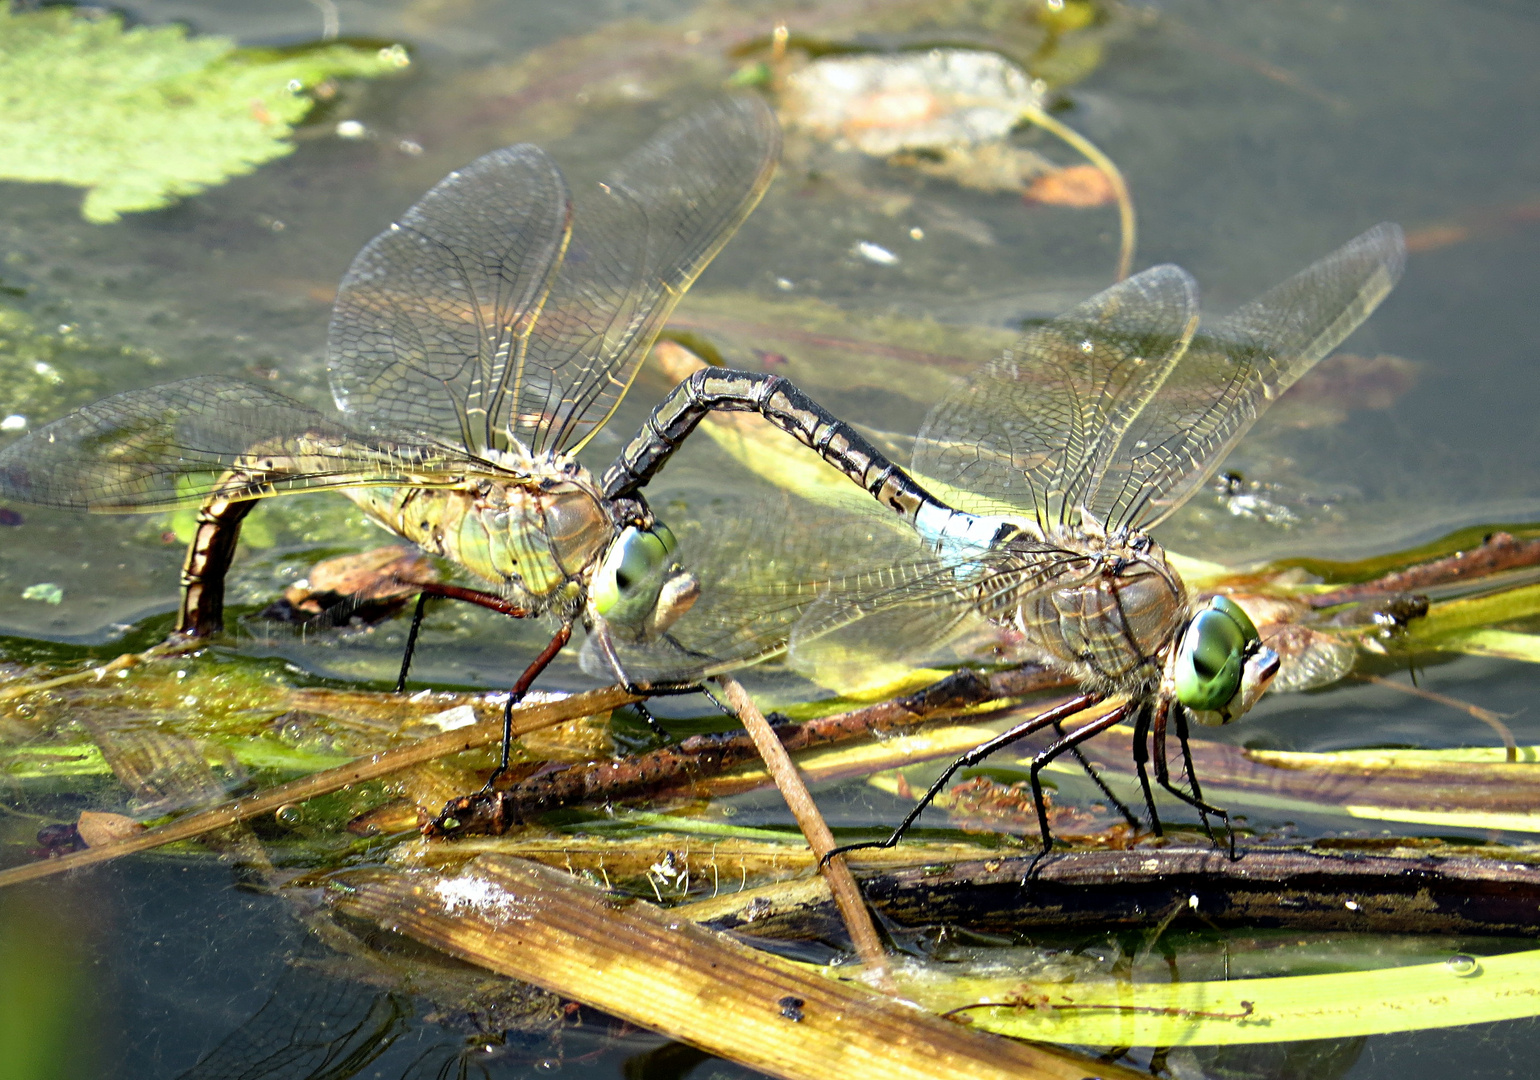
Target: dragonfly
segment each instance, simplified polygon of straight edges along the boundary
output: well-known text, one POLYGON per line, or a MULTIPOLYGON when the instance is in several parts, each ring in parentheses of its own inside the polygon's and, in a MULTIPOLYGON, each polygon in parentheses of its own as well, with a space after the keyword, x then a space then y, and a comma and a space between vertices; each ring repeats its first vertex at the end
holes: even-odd
MULTIPOLYGON (((1036 755, 1029 772, 1045 854, 1053 847, 1039 773, 1050 761, 1119 723, 1133 720, 1136 769, 1154 830, 1161 830, 1147 768, 1153 764, 1157 784, 1200 812, 1223 820, 1235 847, 1226 812, 1204 800, 1187 748, 1188 722, 1228 724, 1252 708, 1280 667, 1242 606, 1225 595, 1194 599, 1151 532, 1188 500, 1269 405, 1368 317, 1398 281, 1405 263, 1401 228, 1382 223, 1222 319, 1200 320, 1197 282, 1173 264, 1146 269, 1025 333, 1014 346, 978 370, 930 410, 916 438, 911 475, 781 376, 705 368, 684 381, 658 407, 602 479, 606 497, 622 498, 654 476, 703 417, 716 410, 758 412, 854 480, 908 530, 908 550, 893 554, 891 533, 872 532, 871 559, 823 582, 805 582, 784 643, 794 666, 825 672, 944 649, 1000 660, 1031 660, 1065 674, 1082 688, 1073 698, 1009 729, 952 762, 888 838, 843 849, 895 845, 956 772, 1033 733, 1109 701, 1112 707, 1036 755), (1167 732, 1180 743, 1190 793, 1172 784, 1167 732)), ((758 626, 743 604, 721 603, 731 613, 718 632, 724 651, 758 626)), ((645 645, 654 654, 672 631, 645 645)))
MULTIPOLYGON (((45 425, 0 452, 0 496, 23 502, 102 513, 149 512, 197 505, 197 526, 184 565, 175 637, 199 640, 223 627, 223 586, 243 519, 259 499, 302 491, 339 490, 375 522, 488 584, 483 588, 421 583, 411 643, 429 595, 463 599, 519 618, 547 616, 556 624, 552 639, 515 683, 508 710, 570 638, 574 622, 595 617, 592 583, 601 578, 600 608, 618 602, 621 587, 667 557, 674 539, 639 495, 610 500, 576 455, 615 411, 674 305, 751 212, 770 182, 779 155, 780 127, 769 107, 755 97, 728 97, 664 127, 601 182, 574 195, 555 160, 526 143, 497 150, 450 174, 359 252, 341 283, 328 330, 327 367, 337 414, 324 414, 265 387, 209 374, 112 396, 45 425)), ((645 597, 651 619, 664 621, 689 607, 691 590, 686 583, 645 597)), ((411 653, 410 643, 396 688, 403 690, 411 653)))

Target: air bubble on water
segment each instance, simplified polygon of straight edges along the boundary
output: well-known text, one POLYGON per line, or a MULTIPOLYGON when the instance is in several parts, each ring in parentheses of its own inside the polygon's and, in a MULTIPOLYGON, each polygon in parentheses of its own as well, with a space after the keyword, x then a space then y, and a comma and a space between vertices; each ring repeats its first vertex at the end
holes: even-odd
POLYGON ((900 261, 898 256, 884 247, 869 241, 859 241, 853 247, 852 252, 865 260, 877 265, 888 266, 896 265, 900 261))
POLYGON ((1479 974, 1482 967, 1476 958, 1467 954, 1454 954, 1445 961, 1446 967, 1455 975, 1461 977, 1469 977, 1479 974))
POLYGON ((302 818, 301 808, 295 804, 286 804, 279 807, 275 812, 275 817, 282 825, 293 826, 299 824, 302 818))

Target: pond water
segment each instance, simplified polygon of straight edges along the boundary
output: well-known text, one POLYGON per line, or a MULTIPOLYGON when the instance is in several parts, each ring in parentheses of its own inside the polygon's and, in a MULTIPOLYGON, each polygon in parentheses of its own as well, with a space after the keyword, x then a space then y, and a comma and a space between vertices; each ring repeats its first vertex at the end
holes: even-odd
MULTIPOLYGON (((1382 219, 1403 223, 1411 250, 1404 281, 1342 351, 1409 362, 1378 366, 1327 402, 1278 408, 1229 459, 1257 498, 1243 505, 1206 490, 1158 534, 1174 551, 1236 565, 1286 557, 1349 560, 1410 548, 1463 528, 1540 521, 1540 379, 1534 374, 1540 227, 1540 14, 1519 2, 1250 5, 1174 0, 1112 12, 1083 79, 1055 91, 1057 116, 1099 144, 1127 175, 1139 210, 1138 267, 1175 261, 1198 278, 1207 310, 1226 312, 1382 219)), ((640 0, 214 3, 139 1, 118 5, 136 23, 175 22, 263 47, 313 42, 333 9, 344 38, 404 43, 415 61, 404 77, 349 86, 302 130, 295 153, 165 210, 89 225, 72 188, 7 183, 0 191, 0 300, 47 332, 91 342, 78 400, 208 371, 255 379, 313 403, 325 403, 324 336, 334 287, 357 249, 447 171, 499 145, 538 141, 576 178, 593 177, 666 119, 713 93, 736 66, 731 47, 765 38, 779 17, 806 40, 865 47, 989 42, 989 5, 758 6, 640 0), (365 138, 338 137, 342 120, 361 122, 365 138)), ((0 896, 0 953, 23 963, 42 1015, 67 1025, 69 1057, 32 1076, 154 1077, 495 1076, 739 1077, 745 1070, 588 1017, 559 1040, 514 1038, 495 1055, 460 1055, 474 1025, 419 998, 352 980, 298 929, 285 901, 242 886, 218 863, 162 856, 0 896)), ((774 366, 846 418, 880 432, 913 432, 937 388, 1024 321, 1052 314, 1109 284, 1118 240, 1112 211, 1034 205, 873 161, 834 167, 796 145, 762 206, 679 306, 675 322, 740 366, 774 366), (910 324, 934 364, 882 351, 910 324), (898 257, 862 257, 862 243, 898 257)), ((19 507, 20 523, 0 526, 0 635, 13 658, 48 643, 105 650, 138 623, 174 609, 181 552, 169 516, 105 518, 19 507), (20 597, 41 582, 63 591, 58 603, 20 597)), ((1167 1075, 1388 1078, 1528 1075, 1534 1024, 1521 1023, 1170 1058, 1167 1075)), ((1268 699, 1220 739, 1290 749, 1490 745, 1492 732, 1463 711, 1373 685, 1348 684, 1325 693, 1268 699)), ((303 495, 257 511, 231 585, 234 604, 264 602, 321 555, 373 546, 382 537, 337 496, 303 495)), ((430 619, 414 678, 452 688, 504 688, 541 640, 540 631, 483 614, 444 611, 430 619)), ((1530 667, 1465 657, 1423 670, 1421 686, 1506 716, 1519 744, 1540 743, 1530 667)), ((380 685, 392 678, 403 630, 390 625, 364 639, 313 642, 240 639, 236 652, 288 661, 309 675, 380 685)), ((688 447, 651 498, 656 507, 688 508, 734 492, 744 475, 707 445, 688 447)), ((584 457, 600 468, 668 386, 649 369, 584 457)), ((835 825, 893 819, 897 801, 830 793, 835 825)), ((755 825, 790 821, 775 799, 745 799, 738 820, 755 825)), ((553 689, 593 685, 565 656, 546 680, 553 689)), ((1015 140, 1067 165, 1072 152, 1035 134, 1015 140)))

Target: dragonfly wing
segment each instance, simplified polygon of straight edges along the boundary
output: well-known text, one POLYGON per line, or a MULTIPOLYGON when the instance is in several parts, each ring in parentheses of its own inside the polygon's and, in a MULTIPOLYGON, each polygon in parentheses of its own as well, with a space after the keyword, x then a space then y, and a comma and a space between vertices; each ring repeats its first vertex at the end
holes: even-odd
POLYGON ((0 452, 0 495, 39 505, 104 512, 143 512, 196 504, 215 492, 232 499, 257 498, 289 491, 372 485, 456 486, 467 475, 487 475, 492 466, 440 448, 358 435, 320 413, 271 390, 221 376, 203 376, 105 398, 39 429, 0 452))
POLYGON ((1180 362, 1124 435, 1088 505, 1110 527, 1123 524, 1149 529, 1174 512, 1204 481, 1265 408, 1364 321, 1398 281, 1406 259, 1402 231, 1395 225, 1382 223, 1223 319, 1203 323, 1180 362))
POLYGON ((341 283, 329 330, 328 365, 337 407, 373 429, 414 431, 475 450, 501 446, 497 413, 524 353, 528 336, 561 263, 570 230, 571 208, 567 185, 555 163, 540 148, 523 144, 494 151, 444 178, 399 220, 361 249, 341 283))
POLYGON ((676 303, 752 210, 770 182, 780 148, 780 128, 772 111, 756 97, 731 97, 698 110, 667 127, 623 161, 609 179, 577 200, 571 243, 523 358, 495 415, 515 437, 536 451, 575 449, 611 415, 633 379, 642 359, 676 303))
POLYGON ((669 522, 680 542, 674 560, 694 578, 700 592, 691 607, 660 636, 629 633, 621 626, 608 628, 621 671, 606 663, 591 635, 584 654, 584 668, 597 676, 663 684, 687 683, 780 655, 801 615, 836 583, 859 572, 873 560, 893 560, 914 547, 913 533, 876 509, 851 513, 785 496, 768 495, 756 504, 737 500, 723 501, 687 520, 673 519, 669 522))
POLYGON ((920 666, 954 666, 971 658, 979 647, 987 648, 997 637, 996 628, 988 626, 955 570, 919 552, 908 561, 830 583, 795 627, 789 644, 791 665, 816 683, 850 694, 891 684, 920 666))
POLYGON ((956 666, 972 661, 993 662, 1041 659, 1045 653, 1037 634, 1053 631, 1022 615, 1043 592, 1086 584, 1100 575, 1098 565, 1084 555, 1021 535, 1006 544, 943 560, 928 554, 842 583, 843 589, 830 589, 806 612, 793 633, 790 646, 793 665, 820 683, 849 691, 885 684, 920 666, 956 666))
MULTIPOLYGON (((923 477, 1019 508, 1043 524, 1069 520, 1080 507, 1120 435, 1154 393, 1183 352, 1197 324, 1197 288, 1189 274, 1168 264, 1136 274, 1024 335, 1013 349, 986 365, 932 409, 919 430, 913 466, 923 477)), ((989 512, 983 504, 971 508, 989 512)))

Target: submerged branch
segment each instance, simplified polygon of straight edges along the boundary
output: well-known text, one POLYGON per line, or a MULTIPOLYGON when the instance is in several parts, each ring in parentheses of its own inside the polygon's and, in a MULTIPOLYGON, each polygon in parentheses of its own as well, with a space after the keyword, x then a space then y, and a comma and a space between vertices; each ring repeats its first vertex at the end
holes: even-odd
MULTIPOLYGON (((1009 857, 880 869, 854 868, 869 904, 883 917, 904 926, 942 924, 1003 933, 1082 928, 1150 927, 1174 911, 1173 927, 1272 927, 1306 931, 1533 936, 1540 931, 1540 864, 1474 856, 1444 847, 1439 853, 1383 854, 1383 845, 1344 843, 1327 848, 1251 848, 1235 861, 1210 848, 1150 848, 1056 852, 1032 866, 1034 857, 1009 857)), ((747 890, 674 908, 675 912, 716 929, 742 931, 761 937, 823 938, 839 924, 828 893, 811 882, 800 881, 747 890)))
POLYGON ((1510 533, 1499 531, 1491 534, 1476 548, 1411 566, 1368 581, 1350 585, 1307 597, 1311 606, 1319 610, 1353 602, 1458 583, 1471 582, 1499 572, 1540 564, 1540 538, 1521 542, 1510 533))
MULTIPOLYGON (((586 802, 693 793, 697 783, 759 758, 759 751, 746 731, 689 737, 678 744, 625 760, 576 765, 530 778, 489 796, 483 814, 457 813, 458 827, 439 830, 446 836, 495 833, 551 810, 586 802)), ((1006 705, 1019 696, 1062 684, 1064 677, 1036 668, 1019 668, 987 675, 963 671, 919 692, 895 700, 805 722, 775 725, 774 731, 789 753, 904 730, 922 722, 950 717, 993 701, 1006 705)))

